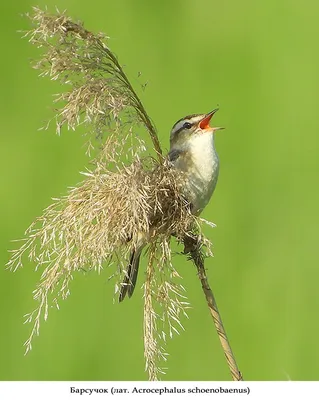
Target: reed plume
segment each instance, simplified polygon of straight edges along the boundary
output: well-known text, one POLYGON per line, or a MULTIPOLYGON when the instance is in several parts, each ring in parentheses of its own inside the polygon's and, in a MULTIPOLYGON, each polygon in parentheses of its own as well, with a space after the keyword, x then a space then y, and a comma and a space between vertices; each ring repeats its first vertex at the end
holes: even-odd
POLYGON ((82 173, 83 179, 62 198, 56 199, 28 229, 19 249, 13 250, 8 266, 13 272, 22 267, 25 254, 41 273, 41 278, 33 294, 38 306, 26 316, 26 322, 32 323, 31 333, 25 344, 27 353, 31 348, 34 336, 39 334, 40 322, 47 319, 50 305, 55 304, 58 308, 61 299, 66 299, 70 295, 69 284, 75 275, 85 269, 99 272, 106 268, 115 268, 117 279, 115 294, 119 292, 121 282, 126 272, 128 256, 134 247, 134 241, 140 231, 151 238, 146 252, 148 257, 144 289, 144 353, 149 379, 156 380, 162 371, 162 361, 166 359, 165 340, 182 328, 182 319, 189 305, 179 274, 173 265, 170 243, 173 239, 185 244, 185 250, 196 262, 196 257, 203 254, 203 248, 187 248, 187 241, 194 237, 199 238, 207 253, 211 255, 211 243, 202 234, 201 227, 203 220, 191 214, 189 205, 180 193, 184 183, 183 173, 171 168, 167 159, 163 156, 156 130, 141 101, 129 81, 117 58, 108 46, 108 38, 102 34, 94 34, 86 29, 81 22, 73 22, 64 11, 53 14, 35 7, 28 17, 34 27, 24 34, 31 43, 40 48, 42 55, 33 67, 40 70, 40 75, 60 82, 66 90, 55 96, 56 110, 53 120, 58 134, 66 128, 74 130, 81 125, 85 126, 87 134, 91 135, 90 146, 94 145, 94 138, 100 138, 99 152, 91 162, 92 168, 82 173), (139 134, 144 130, 152 140, 152 146, 147 146, 139 134))

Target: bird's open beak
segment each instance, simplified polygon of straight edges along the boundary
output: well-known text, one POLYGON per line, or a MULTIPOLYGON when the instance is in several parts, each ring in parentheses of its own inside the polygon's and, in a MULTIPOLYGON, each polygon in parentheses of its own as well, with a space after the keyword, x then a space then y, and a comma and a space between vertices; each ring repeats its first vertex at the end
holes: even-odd
POLYGON ((204 118, 200 121, 199 126, 202 130, 206 130, 208 129, 214 132, 218 130, 225 129, 221 127, 212 127, 209 125, 210 121, 213 116, 219 109, 220 108, 217 108, 215 109, 204 116, 204 118))

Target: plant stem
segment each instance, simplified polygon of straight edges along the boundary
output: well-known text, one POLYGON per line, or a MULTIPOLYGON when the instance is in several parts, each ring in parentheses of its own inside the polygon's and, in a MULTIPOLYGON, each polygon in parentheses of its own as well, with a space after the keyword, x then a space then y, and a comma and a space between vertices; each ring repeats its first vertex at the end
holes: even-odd
POLYGON ((228 339, 214 295, 209 284, 204 265, 204 259, 200 249, 201 242, 197 237, 189 236, 184 239, 184 253, 189 254, 197 269, 199 277, 209 310, 213 319, 216 330, 231 374, 233 381, 242 381, 243 377, 238 367, 228 339))

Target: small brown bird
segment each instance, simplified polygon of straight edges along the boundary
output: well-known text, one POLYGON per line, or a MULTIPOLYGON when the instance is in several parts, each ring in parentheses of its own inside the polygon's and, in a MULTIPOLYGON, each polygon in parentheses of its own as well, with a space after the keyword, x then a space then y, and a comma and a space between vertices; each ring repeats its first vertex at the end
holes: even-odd
MULTIPOLYGON (((219 172, 219 159, 214 146, 214 132, 224 128, 216 127, 211 127, 209 124, 211 119, 218 109, 215 109, 207 114, 197 114, 189 115, 177 121, 172 128, 170 136, 170 150, 168 154, 168 158, 171 163, 172 167, 183 171, 186 176, 186 183, 183 193, 184 196, 191 205, 192 214, 199 215, 208 203, 215 189, 219 172)), ((134 291, 137 279, 140 258, 142 250, 147 244, 147 238, 141 233, 136 241, 135 249, 132 252, 126 274, 120 289, 119 301, 121 302, 125 298, 126 294, 131 297, 134 291)))

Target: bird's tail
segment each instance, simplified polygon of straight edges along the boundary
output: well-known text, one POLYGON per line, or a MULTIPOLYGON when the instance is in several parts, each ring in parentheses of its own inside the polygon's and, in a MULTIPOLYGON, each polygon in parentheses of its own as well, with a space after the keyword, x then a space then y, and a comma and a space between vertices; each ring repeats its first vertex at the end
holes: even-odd
POLYGON ((141 253, 144 247, 144 245, 140 245, 142 246, 138 246, 132 251, 129 264, 127 270, 126 274, 122 283, 120 290, 119 298, 119 302, 123 301, 127 293, 128 297, 132 296, 134 291, 137 279, 140 259, 141 253))

